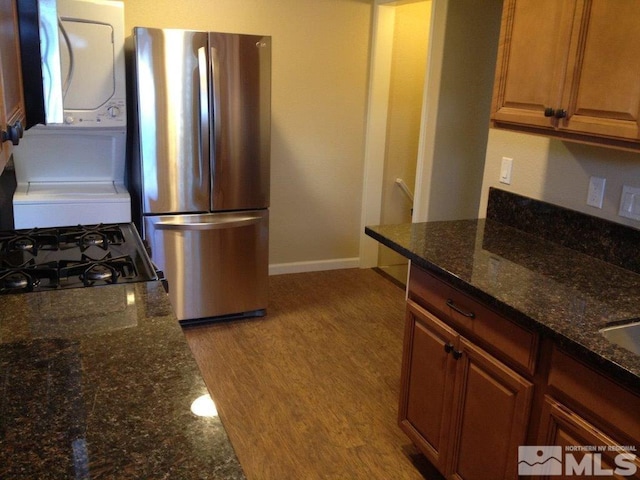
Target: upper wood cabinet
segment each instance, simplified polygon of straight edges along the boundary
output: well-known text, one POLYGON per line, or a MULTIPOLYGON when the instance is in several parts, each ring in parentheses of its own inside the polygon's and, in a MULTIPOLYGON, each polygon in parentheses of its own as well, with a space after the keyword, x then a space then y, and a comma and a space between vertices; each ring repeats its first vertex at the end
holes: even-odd
POLYGON ((13 147, 22 135, 22 129, 25 123, 25 113, 20 56, 20 50, 18 26, 17 8, 15 0, 0 0, 0 133, 1 137, 0 148, 0 173, 4 167, 11 154, 13 147))
POLYGON ((640 2, 625 0, 505 0, 503 14, 492 109, 492 123, 497 127, 540 133, 563 138, 634 149, 640 149, 640 35, 640 2))

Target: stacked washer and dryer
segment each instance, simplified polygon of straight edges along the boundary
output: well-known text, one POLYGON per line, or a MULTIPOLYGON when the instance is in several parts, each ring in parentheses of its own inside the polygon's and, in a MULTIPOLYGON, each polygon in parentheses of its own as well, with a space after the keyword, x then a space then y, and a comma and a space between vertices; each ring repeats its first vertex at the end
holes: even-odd
MULTIPOLYGON (((131 199, 125 185, 125 167, 127 128, 126 115, 126 87, 124 49, 124 3, 116 0, 41 0, 32 2, 36 10, 30 15, 21 12, 21 17, 37 19, 31 26, 31 39, 23 39, 23 46, 36 37, 35 47, 40 49, 43 111, 42 121, 26 131, 23 140, 13 153, 17 185, 13 200, 15 229, 107 223, 131 222, 131 199)), ((33 121, 28 108, 30 99, 27 99, 27 121, 33 121)), ((21 33, 30 31, 25 27, 21 33)))

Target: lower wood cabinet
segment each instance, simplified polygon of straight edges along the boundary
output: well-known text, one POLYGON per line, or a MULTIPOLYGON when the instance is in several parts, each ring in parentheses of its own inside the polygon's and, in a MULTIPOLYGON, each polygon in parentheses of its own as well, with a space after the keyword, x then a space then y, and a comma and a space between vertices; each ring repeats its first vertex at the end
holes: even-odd
POLYGON ((479 347, 425 309, 410 300, 407 305, 399 419, 399 425, 425 455, 447 478, 462 479, 511 479, 517 477, 517 447, 525 442, 533 393, 533 384, 479 347))
POLYGON ((538 441, 538 445, 560 446, 563 455, 562 462, 562 474, 542 477, 552 479, 575 478, 579 476, 594 476, 615 479, 640 479, 640 461, 637 456, 637 451, 628 456, 625 451, 630 445, 622 445, 594 425, 560 402, 551 397, 546 396, 543 406, 538 441), (578 447, 588 447, 583 449, 578 447))

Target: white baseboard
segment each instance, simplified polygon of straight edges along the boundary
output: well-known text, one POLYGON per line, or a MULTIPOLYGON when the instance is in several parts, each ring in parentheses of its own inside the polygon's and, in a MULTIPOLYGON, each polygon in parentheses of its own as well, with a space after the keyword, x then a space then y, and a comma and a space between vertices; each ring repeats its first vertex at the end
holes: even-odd
POLYGON ((347 258, 326 260, 275 264, 269 265, 269 275, 276 275, 294 273, 298 273, 329 270, 353 268, 359 268, 360 264, 360 260, 357 256, 353 258, 347 258))

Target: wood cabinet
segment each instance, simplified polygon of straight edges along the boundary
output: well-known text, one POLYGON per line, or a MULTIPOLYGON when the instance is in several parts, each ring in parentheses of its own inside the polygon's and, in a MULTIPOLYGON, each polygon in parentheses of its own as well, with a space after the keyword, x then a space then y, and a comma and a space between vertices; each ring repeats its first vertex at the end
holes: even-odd
POLYGON ((627 478, 640 479, 640 459, 637 451, 626 452, 629 447, 640 448, 640 397, 554 346, 552 349, 550 367, 537 441, 539 445, 556 445, 562 447, 563 454, 571 456, 571 463, 565 456, 563 473, 567 476, 555 476, 551 478, 576 478, 565 474, 574 472, 572 465, 580 464, 580 469, 585 468, 584 474, 596 475, 595 468, 606 473, 607 478, 627 478), (624 452, 634 455, 625 460, 618 456, 624 452), (585 447, 584 451, 575 447, 585 447))
POLYGON ((0 0, 0 141, 0 173, 12 153, 13 146, 19 142, 25 123, 25 113, 20 56, 20 48, 18 30, 18 24, 16 0, 0 0))
POLYGON ((402 429, 438 469, 442 471, 446 469, 446 452, 450 431, 453 391, 456 369, 456 361, 447 346, 457 342, 457 333, 428 312, 409 301, 407 306, 399 415, 399 423, 402 429))
MULTIPOLYGON (((533 383, 476 344, 491 338, 492 344, 498 338, 492 330, 494 326, 499 331, 504 319, 491 312, 492 319, 487 318, 488 312, 480 305, 452 289, 440 310, 431 304, 439 304, 440 293, 451 287, 412 266, 407 306, 399 415, 399 425, 431 462, 448 478, 472 479, 476 478, 509 479, 517 477, 517 447, 525 443, 533 394, 533 383), (421 279, 436 283, 442 290, 428 288, 421 279)), ((496 346, 511 351, 511 338, 504 344, 499 340, 496 346)), ((524 365, 519 368, 526 371, 531 353, 526 353, 524 365)), ((532 339, 525 335, 525 349, 530 347, 532 339)), ((518 360, 504 356, 505 360, 518 365, 518 360)))
POLYGON ((563 454, 562 463, 562 475, 555 475, 543 478, 555 479, 576 478, 576 474, 604 476, 615 479, 640 479, 640 460, 636 457, 637 452, 627 452, 628 445, 622 445, 566 406, 550 397, 546 397, 544 405, 539 440, 539 445, 560 446, 563 454), (575 447, 585 447, 585 450, 575 447))
POLYGON ((492 109, 492 124, 497 127, 539 133, 574 140, 640 150, 640 27, 640 3, 626 0, 505 0, 503 14, 492 109))

